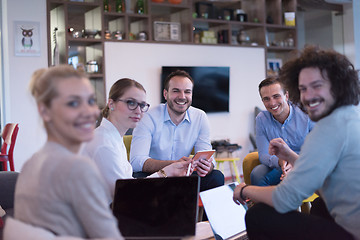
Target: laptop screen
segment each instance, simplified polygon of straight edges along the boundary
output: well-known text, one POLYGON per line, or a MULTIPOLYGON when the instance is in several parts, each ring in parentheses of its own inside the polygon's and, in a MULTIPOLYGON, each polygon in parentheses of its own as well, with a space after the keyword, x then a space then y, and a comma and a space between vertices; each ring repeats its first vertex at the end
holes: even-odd
POLYGON ((139 179, 120 179, 116 181, 115 194, 113 204, 113 212, 118 221, 118 225, 121 233, 125 238, 179 238, 181 237, 195 235, 195 228, 197 219, 198 207, 199 177, 192 176, 190 177, 149 178, 139 179))
POLYGON ((200 196, 204 206, 204 208, 215 236, 221 239, 227 239, 243 232, 246 230, 245 220, 245 216, 246 212, 245 206, 235 204, 233 200, 233 192, 235 187, 238 183, 232 183, 230 184, 211 189, 200 193, 200 196))

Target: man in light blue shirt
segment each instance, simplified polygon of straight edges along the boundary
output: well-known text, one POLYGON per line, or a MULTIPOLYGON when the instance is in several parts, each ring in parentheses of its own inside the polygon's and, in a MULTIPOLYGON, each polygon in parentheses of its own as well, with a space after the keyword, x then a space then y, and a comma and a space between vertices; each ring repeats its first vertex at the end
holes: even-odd
POLYGON ((287 173, 291 168, 291 164, 287 165, 286 161, 280 160, 277 156, 268 154, 269 143, 272 139, 281 138, 286 142, 291 149, 297 153, 299 153, 306 136, 312 129, 314 124, 302 110, 288 101, 288 94, 283 88, 276 77, 268 77, 259 84, 259 92, 262 100, 267 111, 262 111, 256 118, 256 142, 259 154, 260 165, 256 166, 251 173, 251 184, 259 186, 264 186, 275 185, 279 183, 282 175, 287 173))
MULTIPOLYGON (((187 160, 194 147, 195 152, 205 150, 211 150, 210 133, 209 123, 205 112, 197 108, 191 107, 192 99, 193 80, 187 72, 179 70, 170 74, 165 81, 163 94, 167 102, 151 109, 146 113, 133 132, 130 154, 130 161, 135 172, 143 172, 134 174, 135 177, 144 176, 157 171, 174 162, 187 160)), ((214 169, 215 162, 212 157, 210 160, 202 159, 194 163, 196 167, 196 174, 201 177, 200 191, 216 187, 224 184, 224 175, 219 171, 214 169)))

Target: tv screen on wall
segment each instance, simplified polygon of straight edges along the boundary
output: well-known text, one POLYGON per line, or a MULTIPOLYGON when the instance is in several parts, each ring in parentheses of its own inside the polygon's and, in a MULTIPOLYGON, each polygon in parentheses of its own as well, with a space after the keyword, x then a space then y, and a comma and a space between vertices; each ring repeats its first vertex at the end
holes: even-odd
POLYGON ((192 104, 193 107, 199 108, 208 113, 213 112, 229 112, 229 75, 230 67, 216 67, 194 66, 162 66, 161 82, 162 80, 161 89, 161 102, 164 104, 165 100, 163 96, 164 81, 170 73, 179 69, 188 72, 194 81, 192 104))

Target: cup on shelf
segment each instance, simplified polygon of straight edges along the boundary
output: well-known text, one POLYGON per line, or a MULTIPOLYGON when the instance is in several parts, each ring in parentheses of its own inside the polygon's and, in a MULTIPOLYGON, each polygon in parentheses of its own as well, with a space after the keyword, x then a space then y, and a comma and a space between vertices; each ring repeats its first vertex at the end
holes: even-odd
POLYGON ((137 36, 137 40, 144 41, 148 39, 148 36, 146 32, 144 31, 142 31, 138 33, 137 36))
POLYGON ((99 69, 99 67, 97 61, 93 60, 89 60, 91 61, 88 61, 86 65, 86 69, 88 73, 97 73, 99 69))
POLYGON ((80 31, 72 31, 72 37, 75 38, 82 38, 83 37, 83 33, 80 31))
POLYGON ((236 20, 242 22, 247 22, 247 14, 241 9, 237 9, 236 12, 236 20))
POLYGON ((121 31, 114 31, 112 34, 113 39, 118 40, 123 40, 124 38, 124 33, 121 31))

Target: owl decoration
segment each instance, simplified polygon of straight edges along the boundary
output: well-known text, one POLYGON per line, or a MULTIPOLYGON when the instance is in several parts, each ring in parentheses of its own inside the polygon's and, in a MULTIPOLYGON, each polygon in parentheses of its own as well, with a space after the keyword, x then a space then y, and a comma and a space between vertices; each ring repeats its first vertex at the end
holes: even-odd
POLYGON ((23 49, 29 48, 30 50, 33 44, 32 35, 33 37, 33 28, 31 29, 25 29, 21 28, 23 37, 22 40, 22 46, 25 48, 23 49))

